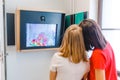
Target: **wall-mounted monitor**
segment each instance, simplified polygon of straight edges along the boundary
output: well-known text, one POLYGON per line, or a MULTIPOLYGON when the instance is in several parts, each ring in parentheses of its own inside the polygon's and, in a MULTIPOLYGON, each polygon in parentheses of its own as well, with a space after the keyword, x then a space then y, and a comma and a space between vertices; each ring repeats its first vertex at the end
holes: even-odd
POLYGON ((17 10, 16 15, 16 43, 17 51, 25 50, 38 49, 54 48, 58 48, 60 46, 62 38, 64 33, 65 27, 65 13, 55 12, 48 12, 38 11, 22 10, 17 10))

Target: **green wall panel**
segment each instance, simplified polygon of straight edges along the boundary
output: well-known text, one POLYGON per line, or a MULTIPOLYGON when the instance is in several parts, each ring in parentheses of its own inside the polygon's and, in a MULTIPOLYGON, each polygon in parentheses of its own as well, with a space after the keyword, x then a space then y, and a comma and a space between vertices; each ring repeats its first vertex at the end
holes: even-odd
POLYGON ((66 28, 70 26, 71 24, 71 17, 70 16, 72 15, 67 15, 65 21, 65 26, 66 28))
POLYGON ((89 12, 78 12, 80 13, 70 14, 72 15, 67 15, 65 21, 65 29, 71 25, 72 24, 78 24, 83 20, 87 18, 87 13, 89 12))
POLYGON ((76 13, 75 16, 75 24, 79 24, 83 19, 84 21, 84 12, 80 12, 82 13, 76 13))

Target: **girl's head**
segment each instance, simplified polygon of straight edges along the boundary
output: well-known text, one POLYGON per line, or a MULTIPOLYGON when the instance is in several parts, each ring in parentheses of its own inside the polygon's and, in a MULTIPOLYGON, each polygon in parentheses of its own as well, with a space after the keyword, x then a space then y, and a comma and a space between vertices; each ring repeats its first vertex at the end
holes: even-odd
POLYGON ((92 50, 94 48, 104 49, 105 45, 106 45, 106 41, 101 31, 100 27, 94 20, 90 19, 86 19, 82 21, 79 25, 81 28, 82 26, 84 39, 86 50, 92 50))
POLYGON ((66 30, 63 38, 62 43, 60 47, 60 52, 64 53, 61 55, 64 57, 65 57, 69 58, 72 62, 77 63, 81 62, 79 61, 82 60, 86 61, 87 60, 86 55, 84 43, 82 32, 82 28, 81 28, 77 25, 74 24, 74 25, 69 26, 66 30))

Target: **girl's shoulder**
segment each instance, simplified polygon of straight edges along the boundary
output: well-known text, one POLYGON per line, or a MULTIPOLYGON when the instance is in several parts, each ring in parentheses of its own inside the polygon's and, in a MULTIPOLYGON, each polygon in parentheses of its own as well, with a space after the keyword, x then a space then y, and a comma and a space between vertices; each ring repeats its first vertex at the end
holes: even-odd
POLYGON ((55 53, 54 53, 53 57, 59 58, 63 58, 61 55, 63 54, 61 52, 57 52, 55 53))

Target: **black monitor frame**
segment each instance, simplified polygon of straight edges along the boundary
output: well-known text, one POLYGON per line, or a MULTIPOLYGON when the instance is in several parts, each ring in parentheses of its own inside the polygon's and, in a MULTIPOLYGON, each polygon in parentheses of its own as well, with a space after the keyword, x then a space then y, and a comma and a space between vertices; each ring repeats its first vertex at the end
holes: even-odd
POLYGON ((58 48, 60 46, 62 38, 64 33, 65 27, 65 13, 57 12, 52 12, 38 11, 22 10, 17 10, 16 13, 16 43, 17 51, 25 50, 36 49, 51 48, 58 48), (57 25, 56 36, 55 46, 51 46, 45 47, 46 46, 42 47, 44 46, 30 47, 26 47, 26 23, 30 23, 43 24, 55 24, 57 25))

